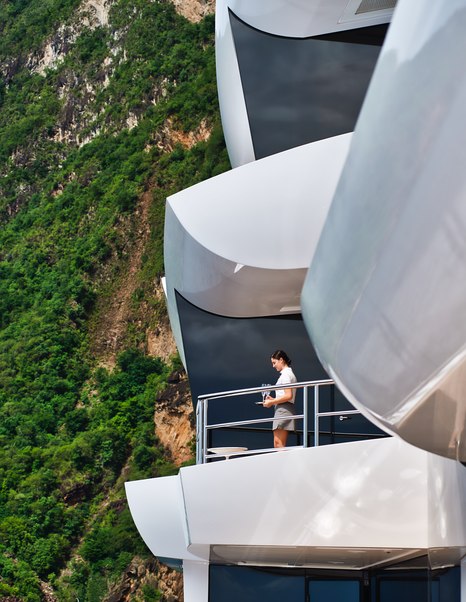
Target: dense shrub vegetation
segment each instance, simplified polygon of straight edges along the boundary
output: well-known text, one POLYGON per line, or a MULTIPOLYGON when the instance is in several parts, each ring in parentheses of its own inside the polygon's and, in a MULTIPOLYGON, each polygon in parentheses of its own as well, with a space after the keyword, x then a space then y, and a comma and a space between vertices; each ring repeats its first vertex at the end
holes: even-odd
MULTIPOLYGON (((148 553, 135 530, 124 499, 123 480, 171 473, 173 469, 155 440, 153 420, 154 402, 174 367, 144 354, 143 329, 126 337, 113 370, 99 367, 92 337, 100 318, 99 301, 117 293, 137 231, 137 204, 143 193, 151 192, 150 234, 142 259, 134 305, 144 302, 161 311, 151 294, 163 271, 162 240, 165 197, 175 191, 228 169, 216 102, 212 16, 195 25, 180 17, 168 1, 120 0, 112 4, 108 26, 79 27, 78 0, 16 0, 0 3, 0 67, 3 73, 0 89, 0 599, 42 600, 45 581, 60 600, 100 601, 134 556, 147 557, 148 553), (30 66, 60 26, 74 28, 62 59, 43 73, 30 66), (201 122, 213 131, 208 139, 191 147, 163 143, 167 126, 184 133, 198 129, 201 122)), ((159 593, 146 584, 146 599, 159 599, 159 593)))

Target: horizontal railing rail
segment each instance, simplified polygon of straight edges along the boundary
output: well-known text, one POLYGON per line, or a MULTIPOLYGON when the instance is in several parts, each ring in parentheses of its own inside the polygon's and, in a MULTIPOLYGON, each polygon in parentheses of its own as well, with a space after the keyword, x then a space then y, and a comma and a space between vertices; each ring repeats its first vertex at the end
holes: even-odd
POLYGON ((223 456, 228 457, 251 455, 279 451, 275 448, 255 449, 244 449, 217 454, 209 454, 208 449, 208 441, 209 431, 225 428, 237 428, 269 423, 273 423, 273 417, 208 424, 208 417, 209 402, 223 400, 235 397, 256 394, 266 391, 274 391, 286 388, 303 390, 303 413, 295 415, 293 419, 303 421, 302 431, 303 437, 302 445, 293 447, 308 447, 309 431, 309 389, 313 390, 314 410, 313 422, 314 430, 314 446, 318 446, 320 442, 320 418, 338 416, 341 422, 353 414, 360 414, 360 410, 352 409, 320 412, 320 387, 334 386, 334 381, 330 379, 321 380, 307 381, 283 385, 271 385, 211 393, 198 396, 196 411, 196 464, 205 463, 209 459, 223 456))

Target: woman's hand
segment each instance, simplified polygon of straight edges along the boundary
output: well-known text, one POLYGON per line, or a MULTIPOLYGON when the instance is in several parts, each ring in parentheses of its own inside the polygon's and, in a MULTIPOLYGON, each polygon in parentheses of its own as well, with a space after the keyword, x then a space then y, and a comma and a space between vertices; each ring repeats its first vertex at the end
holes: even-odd
POLYGON ((272 396, 267 396, 264 401, 263 404, 264 407, 268 408, 273 406, 274 404, 275 398, 271 397, 272 396))
POLYGON ((264 407, 268 408, 277 405, 290 401, 292 401, 293 397, 293 389, 284 389, 283 394, 279 397, 272 397, 269 395, 266 397, 263 403, 264 407))

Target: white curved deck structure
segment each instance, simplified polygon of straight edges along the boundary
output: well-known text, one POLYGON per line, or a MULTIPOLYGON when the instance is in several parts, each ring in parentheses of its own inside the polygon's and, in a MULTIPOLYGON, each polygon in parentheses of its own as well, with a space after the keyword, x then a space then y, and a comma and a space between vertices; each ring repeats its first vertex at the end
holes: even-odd
POLYGON ((169 316, 179 351, 183 347, 175 296, 175 290, 191 303, 209 312, 235 317, 279 315, 299 312, 301 290, 347 155, 351 134, 305 145, 255 162, 205 181, 168 198, 166 211, 164 252, 169 316))
POLYGON ((466 209, 464 193, 466 186, 466 122, 463 115, 466 98, 466 80, 462 75, 461 59, 466 53, 466 39, 461 33, 466 22, 466 7, 463 2, 447 1, 434 4, 401 2, 387 38, 353 138, 350 153, 302 295, 303 313, 312 338, 327 369, 353 403, 384 428, 425 449, 466 463, 466 209))
POLYGON ((322 565, 331 562, 332 553, 344 563, 345 568, 361 568, 375 564, 383 558, 419 555, 421 549, 457 546, 466 535, 466 524, 458 530, 456 520, 459 502, 455 488, 450 487, 463 467, 457 465, 453 473, 443 469, 450 463, 393 438, 376 441, 366 441, 304 450, 300 449, 180 469, 178 476, 126 483, 130 507, 145 541, 155 555, 208 561, 213 554, 235 562, 267 563, 283 566, 290 564, 322 565), (443 501, 449 509, 446 523, 440 526, 434 512, 440 491, 447 492, 443 501), (292 515, 287 511, 283 491, 288 499, 294 499, 292 515), (152 504, 153 498, 163 500, 155 515, 152 504), (317 550, 329 547, 324 561, 317 550), (246 556, 243 549, 234 550, 239 546, 251 547, 246 556), (273 478, 277 472, 283 475, 279 481, 273 478))
MULTIPOLYGON (((355 570, 404 561, 429 553, 436 568, 458 563, 465 552, 466 524, 460 520, 463 514, 462 501, 466 495, 466 482, 461 465, 425 452, 394 438, 375 441, 363 441, 327 447, 290 451, 185 468, 176 476, 127 483, 126 488, 130 509, 143 539, 155 556, 168 556, 183 559, 184 564, 205 566, 212 562, 259 566, 337 568, 355 570), (158 500, 156 513, 153 500, 158 500)), ((185 601, 201 599, 185 597, 185 601)), ((208 581, 207 570, 203 579, 208 581)))

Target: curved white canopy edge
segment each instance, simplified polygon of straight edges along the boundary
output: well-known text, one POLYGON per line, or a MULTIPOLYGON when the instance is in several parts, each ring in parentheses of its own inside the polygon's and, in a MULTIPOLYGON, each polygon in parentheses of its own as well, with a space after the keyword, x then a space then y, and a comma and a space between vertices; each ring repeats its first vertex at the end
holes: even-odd
POLYGON ((303 290, 303 316, 321 360, 348 398, 385 428, 424 449, 466 462, 466 241, 466 122, 463 115, 466 102, 466 79, 457 75, 462 72, 462 58, 466 53, 466 38, 461 34, 466 24, 466 5, 462 2, 439 1, 434 7, 426 0, 415 5, 408 1, 400 3, 389 31, 355 132, 350 153, 303 290))
POLYGON ((304 279, 315 248, 349 148, 351 133, 309 144, 248 164, 179 192, 167 200, 164 241, 167 305, 172 329, 182 361, 185 365, 183 342, 174 290, 200 308, 221 315, 239 317, 278 315, 282 313, 296 313, 300 311, 299 300, 304 279))
POLYGON ((293 149, 241 167, 196 185, 167 198, 164 251, 168 300, 175 290, 200 308, 222 315, 237 317, 275 315, 299 306, 299 298, 307 267, 311 260, 348 151, 351 133, 293 149))
MULTIPOLYGON (((237 16, 250 25, 262 31, 277 35, 293 37, 308 37, 365 26, 377 25, 389 22, 393 12, 393 8, 383 8, 383 2, 379 3, 380 9, 357 13, 361 0, 307 0, 217 0, 217 11, 225 12, 224 7, 229 7, 237 16)), ((392 3, 386 2, 387 7, 392 3)))
POLYGON ((230 22, 227 3, 222 1, 217 1, 216 14, 216 67, 217 87, 223 132, 231 164, 233 168, 255 160, 255 156, 239 68, 230 22))

